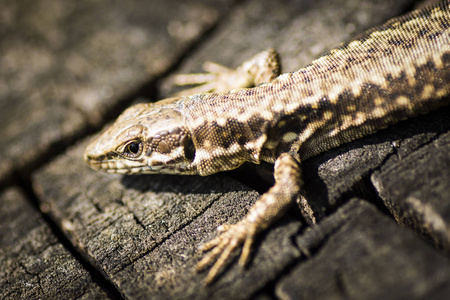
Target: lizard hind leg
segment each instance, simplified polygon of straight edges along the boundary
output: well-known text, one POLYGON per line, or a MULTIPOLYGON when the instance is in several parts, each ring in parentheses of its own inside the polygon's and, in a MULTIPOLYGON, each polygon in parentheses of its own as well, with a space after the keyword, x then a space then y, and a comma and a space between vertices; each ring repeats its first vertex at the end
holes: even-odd
POLYGON ((258 199, 245 218, 236 224, 220 226, 219 230, 223 232, 217 237, 201 246, 199 250, 206 251, 210 251, 197 265, 197 271, 204 270, 208 265, 213 264, 205 280, 207 284, 212 283, 224 267, 232 252, 243 245, 239 263, 240 266, 245 267, 249 261, 252 244, 260 232, 266 229, 274 222, 284 215, 292 203, 294 203, 302 185, 301 176, 301 170, 298 161, 291 155, 284 153, 276 160, 274 169, 275 185, 258 199))
POLYGON ((253 87, 262 83, 271 81, 281 74, 281 65, 278 53, 273 49, 269 49, 259 53, 243 63, 235 69, 231 69, 216 63, 210 62, 205 62, 202 67, 206 73, 192 74, 183 74, 175 75, 170 78, 170 82, 174 85, 184 86, 185 85, 198 85, 192 88, 183 90, 176 95, 179 96, 186 96, 199 93, 205 93, 209 92, 224 93, 233 89, 253 87))

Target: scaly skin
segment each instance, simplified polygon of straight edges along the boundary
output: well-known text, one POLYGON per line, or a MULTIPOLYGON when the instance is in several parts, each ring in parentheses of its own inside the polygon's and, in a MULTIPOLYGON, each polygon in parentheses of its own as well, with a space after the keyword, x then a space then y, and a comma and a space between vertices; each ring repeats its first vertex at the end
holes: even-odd
MULTIPOLYGON (((239 167, 243 162, 259 163, 263 161, 274 163, 275 185, 259 199, 243 220, 236 224, 224 226, 221 235, 203 246, 203 250, 212 250, 198 265, 199 271, 215 261, 206 279, 209 284, 217 276, 233 250, 243 245, 240 265, 246 265, 251 246, 257 234, 281 217, 298 196, 301 189, 301 162, 313 156, 386 127, 403 119, 412 117, 449 104, 450 80, 450 4, 446 1, 435 7, 411 13, 368 31, 360 37, 337 48, 296 72, 282 75, 273 79, 278 73, 279 67, 276 53, 272 50, 260 54, 224 78, 212 77, 226 83, 234 76, 241 87, 253 83, 269 82, 253 88, 240 89, 225 93, 202 93, 187 97, 182 96, 150 104, 139 104, 126 110, 111 127, 92 142, 86 150, 85 159, 92 168, 112 173, 130 174, 143 173, 196 174, 204 176, 239 167)), ((207 85, 206 89, 225 89, 222 84, 207 85)), ((190 81, 199 84, 203 79, 197 78, 190 81)))

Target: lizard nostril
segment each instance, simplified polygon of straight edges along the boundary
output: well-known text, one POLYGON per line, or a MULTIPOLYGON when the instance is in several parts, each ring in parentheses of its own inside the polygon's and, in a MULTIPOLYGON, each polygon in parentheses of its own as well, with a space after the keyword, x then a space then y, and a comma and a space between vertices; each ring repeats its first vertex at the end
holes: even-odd
POLYGON ((90 153, 89 149, 86 149, 85 153, 84 151, 84 160, 89 163, 92 159, 92 155, 90 153))

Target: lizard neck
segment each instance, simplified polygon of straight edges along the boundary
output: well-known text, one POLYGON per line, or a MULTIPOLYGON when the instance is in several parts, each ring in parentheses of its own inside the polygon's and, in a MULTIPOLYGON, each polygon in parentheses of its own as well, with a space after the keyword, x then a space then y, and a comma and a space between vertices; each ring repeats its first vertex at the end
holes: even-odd
POLYGON ((185 98, 181 104, 186 120, 186 125, 189 129, 196 149, 195 161, 194 162, 200 175, 207 175, 222 171, 234 169, 238 167, 245 162, 249 162, 258 164, 261 160, 260 154, 267 137, 266 131, 269 125, 268 119, 258 115, 259 107, 256 102, 248 99, 243 101, 248 103, 238 103, 235 97, 240 94, 226 93, 228 94, 200 94, 185 98))

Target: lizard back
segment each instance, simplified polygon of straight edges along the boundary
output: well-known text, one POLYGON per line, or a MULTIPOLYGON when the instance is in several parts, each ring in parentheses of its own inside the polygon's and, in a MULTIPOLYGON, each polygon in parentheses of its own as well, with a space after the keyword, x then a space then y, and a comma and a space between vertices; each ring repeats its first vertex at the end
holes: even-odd
POLYGON ((283 74, 273 81, 254 88, 237 90, 222 94, 202 94, 191 96, 179 102, 180 108, 184 113, 196 147, 196 158, 200 174, 206 175, 221 170, 234 168, 246 161, 258 163, 262 160, 273 163, 282 152, 296 153, 303 160, 332 148, 374 132, 398 121, 424 113, 450 103, 450 98, 441 99, 450 93, 450 4, 446 1, 434 7, 393 19, 382 26, 373 28, 357 38, 338 47, 296 72, 283 74))

